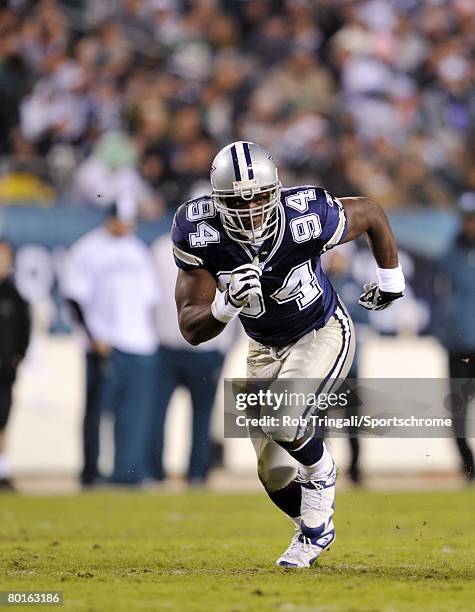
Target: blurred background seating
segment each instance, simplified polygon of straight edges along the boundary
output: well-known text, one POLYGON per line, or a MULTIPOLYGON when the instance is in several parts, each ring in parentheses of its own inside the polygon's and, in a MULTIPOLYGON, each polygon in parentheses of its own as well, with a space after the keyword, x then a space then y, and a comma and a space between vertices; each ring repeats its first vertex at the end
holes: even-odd
MULTIPOLYGON (((154 189, 156 215, 165 207, 174 210, 181 201, 207 188, 209 164, 216 150, 228 141, 239 138, 257 140, 273 152, 288 184, 319 182, 337 194, 358 193, 374 197, 389 209, 418 205, 451 207, 458 193, 475 189, 473 66, 469 60, 475 36, 474 4, 466 0, 443 2, 363 0, 359 1, 255 0, 232 2, 225 0, 105 0, 101 1, 15 0, 0 8, 0 134, 3 181, 19 168, 40 181, 50 200, 91 204, 105 188, 95 191, 86 179, 92 161, 129 167, 140 175, 140 190, 154 189), (103 136, 109 132, 127 132, 131 142, 111 142, 103 136)), ((18 200, 22 188, 13 184, 0 190, 1 199, 18 200)))

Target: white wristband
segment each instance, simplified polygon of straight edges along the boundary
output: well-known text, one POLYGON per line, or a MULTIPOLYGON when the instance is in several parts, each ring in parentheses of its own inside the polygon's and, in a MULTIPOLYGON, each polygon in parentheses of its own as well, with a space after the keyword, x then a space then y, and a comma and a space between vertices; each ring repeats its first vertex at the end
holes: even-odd
POLYGON ((230 302, 226 302, 225 296, 227 292, 221 292, 216 295, 214 300, 211 305, 211 309, 213 317, 219 321, 226 324, 227 323, 238 316, 243 308, 234 307, 230 302))
POLYGON ((396 293, 402 293, 405 288, 405 280, 400 263, 397 268, 391 269, 385 269, 377 267, 377 274, 379 289, 385 292, 396 293))

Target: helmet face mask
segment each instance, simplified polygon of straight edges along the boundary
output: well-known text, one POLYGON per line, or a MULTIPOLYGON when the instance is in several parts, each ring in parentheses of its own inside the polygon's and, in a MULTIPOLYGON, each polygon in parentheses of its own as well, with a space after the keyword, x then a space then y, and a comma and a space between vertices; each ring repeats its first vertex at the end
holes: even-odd
POLYGON ((255 143, 237 142, 227 146, 218 153, 214 160, 211 173, 212 195, 216 208, 220 214, 223 226, 231 239, 239 243, 250 244, 261 242, 275 235, 278 225, 277 209, 280 199, 281 185, 278 179, 277 169, 269 153, 255 143))
POLYGON ((273 186, 269 188, 260 190, 250 199, 232 194, 213 195, 216 208, 221 215, 222 223, 230 238, 238 242, 251 244, 267 239, 276 233, 278 220, 277 209, 280 198, 280 186, 273 186))

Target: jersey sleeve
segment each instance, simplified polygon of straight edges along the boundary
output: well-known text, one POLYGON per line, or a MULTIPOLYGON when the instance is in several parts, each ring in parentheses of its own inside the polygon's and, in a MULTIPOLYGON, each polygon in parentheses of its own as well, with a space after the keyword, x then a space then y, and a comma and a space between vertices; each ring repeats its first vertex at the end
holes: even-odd
POLYGON ((178 268, 188 271, 206 268, 205 261, 203 257, 193 252, 195 250, 190 246, 189 239, 189 235, 194 229, 193 225, 187 221, 184 210, 184 204, 177 211, 173 220, 172 231, 173 253, 175 262, 178 268))
POLYGON ((331 195, 326 191, 322 190, 323 194, 322 201, 324 198, 322 220, 323 218, 322 229, 320 240, 321 248, 320 253, 323 253, 341 243, 345 236, 347 231, 347 218, 343 207, 339 199, 331 195))

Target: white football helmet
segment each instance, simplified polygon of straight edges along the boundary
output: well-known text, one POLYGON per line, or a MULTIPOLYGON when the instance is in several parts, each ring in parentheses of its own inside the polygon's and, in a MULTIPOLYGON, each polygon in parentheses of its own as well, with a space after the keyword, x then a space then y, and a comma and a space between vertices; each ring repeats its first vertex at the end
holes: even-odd
POLYGON ((210 177, 212 188, 212 198, 221 216, 222 223, 230 238, 240 243, 251 244, 262 241, 276 234, 278 223, 277 209, 280 199, 281 187, 276 166, 270 154, 263 148, 255 143, 239 141, 222 148, 213 160, 210 177))

